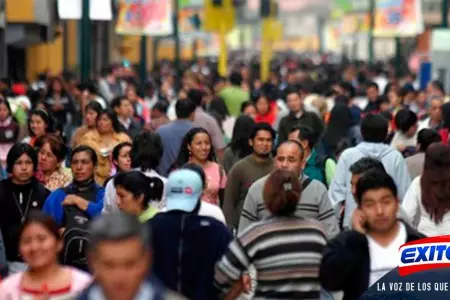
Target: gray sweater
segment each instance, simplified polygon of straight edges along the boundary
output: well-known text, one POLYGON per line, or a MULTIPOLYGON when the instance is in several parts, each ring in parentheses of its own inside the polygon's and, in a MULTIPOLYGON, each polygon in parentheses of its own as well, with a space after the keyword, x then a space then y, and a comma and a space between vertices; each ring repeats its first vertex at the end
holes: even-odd
MULTIPOLYGON (((326 187, 320 182, 316 180, 312 180, 304 189, 296 210, 295 215, 301 218, 318 220, 322 225, 328 239, 332 238, 339 233, 338 219, 337 218, 329 200, 326 187)), ((265 206, 262 194, 265 183, 269 175, 267 175, 254 183, 250 188, 246 197, 239 225, 239 233, 240 233, 247 229, 251 224, 271 215, 265 206)), ((301 179, 301 183, 304 184, 308 177, 304 174, 301 179)))

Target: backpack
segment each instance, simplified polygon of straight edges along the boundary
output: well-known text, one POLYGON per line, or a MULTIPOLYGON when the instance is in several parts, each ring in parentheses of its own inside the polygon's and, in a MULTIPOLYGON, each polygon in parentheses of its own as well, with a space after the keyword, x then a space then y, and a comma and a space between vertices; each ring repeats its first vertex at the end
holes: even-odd
MULTIPOLYGON (((65 265, 71 266, 84 271, 88 271, 88 267, 86 254, 86 250, 90 243, 88 238, 89 230, 89 225, 91 218, 83 211, 74 205, 69 206, 64 206, 63 226, 65 230, 63 234, 64 246, 61 256, 61 262, 65 265)), ((94 195, 92 195, 92 189, 90 189, 85 192, 76 192, 73 186, 71 185, 64 189, 66 195, 74 194, 90 202, 93 196, 95 198, 100 187, 96 185, 94 195)))
POLYGON ((326 178, 326 163, 328 159, 334 159, 330 156, 326 155, 317 154, 315 162, 315 167, 319 169, 321 171, 323 180, 322 183, 326 186, 327 190, 329 187, 326 178))

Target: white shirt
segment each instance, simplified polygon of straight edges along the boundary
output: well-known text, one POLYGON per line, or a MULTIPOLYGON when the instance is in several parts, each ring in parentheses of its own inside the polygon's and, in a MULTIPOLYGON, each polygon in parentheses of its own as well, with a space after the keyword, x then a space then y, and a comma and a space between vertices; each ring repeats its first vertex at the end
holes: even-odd
POLYGON ((368 242, 369 251, 370 259, 370 276, 369 287, 375 283, 390 271, 398 266, 400 259, 400 255, 399 248, 405 243, 407 238, 407 234, 405 225, 401 222, 399 222, 400 227, 397 236, 392 240, 390 244, 385 247, 379 244, 369 235, 367 236, 368 242))
MULTIPOLYGON (((117 198, 116 191, 114 184, 114 180, 113 179, 108 182, 106 186, 104 200, 104 204, 102 214, 105 214, 119 211, 116 198, 117 198)), ((165 206, 166 200, 165 202, 166 197, 167 189, 166 191, 167 185, 167 178, 159 175, 155 170, 147 171, 142 173, 148 177, 158 177, 163 181, 164 185, 163 197, 160 202, 162 208, 165 206)), ((140 171, 138 168, 134 170, 140 171)))

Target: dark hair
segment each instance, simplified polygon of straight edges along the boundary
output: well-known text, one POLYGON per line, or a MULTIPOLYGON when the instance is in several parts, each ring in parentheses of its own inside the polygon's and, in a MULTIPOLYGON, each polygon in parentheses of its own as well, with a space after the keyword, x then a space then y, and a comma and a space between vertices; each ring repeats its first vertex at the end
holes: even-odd
POLYGON ((334 156, 337 146, 337 145, 340 140, 348 138, 348 134, 349 130, 353 124, 353 119, 351 111, 348 105, 341 103, 337 103, 333 108, 330 113, 330 117, 327 126, 323 139, 326 144, 331 150, 334 156))
POLYGON ((131 103, 131 102, 127 97, 123 96, 118 96, 113 99, 111 103, 111 107, 114 109, 121 106, 123 101, 127 101, 131 103))
POLYGON ((90 101, 85 107, 84 111, 85 111, 86 114, 88 110, 90 110, 95 111, 97 114, 98 116, 103 110, 101 104, 96 101, 90 101))
POLYGON ((291 215, 295 212, 302 193, 302 188, 297 175, 292 172, 284 170, 277 170, 270 174, 264 186, 263 193, 264 204, 271 214, 278 216, 284 216, 291 215))
POLYGON ((89 241, 90 251, 95 251, 99 244, 103 242, 108 242, 112 241, 117 242, 125 241, 130 239, 137 238, 140 240, 145 250, 149 250, 151 246, 151 236, 150 227, 146 224, 141 223, 135 215, 133 215, 121 212, 115 212, 111 213, 105 214, 91 222, 89 230, 89 241))
POLYGON ((68 149, 63 140, 62 137, 58 136, 54 134, 48 134, 38 139, 35 144, 35 148, 41 149, 46 143, 48 143, 52 152, 56 157, 58 162, 60 162, 64 160, 65 159, 68 152, 68 149))
POLYGON ((145 176, 142 172, 138 171, 129 171, 131 172, 121 173, 117 174, 114 178, 114 185, 117 189, 117 186, 122 186, 124 189, 133 194, 134 197, 138 197, 144 194, 143 209, 147 208, 151 200, 152 201, 161 201, 163 195, 164 185, 163 181, 158 177, 149 177, 145 176))
POLYGON ((445 90, 444 86, 442 82, 438 80, 434 80, 429 83, 436 89, 440 91, 439 92, 443 95, 445 95, 445 90))
POLYGON ((345 96, 349 97, 351 99, 355 97, 356 93, 356 91, 352 84, 352 83, 344 81, 342 82, 340 82, 339 85, 344 91, 345 92, 345 96))
POLYGON ((396 113, 394 120, 395 120, 395 124, 398 129, 403 132, 407 132, 410 129, 415 125, 417 124, 418 119, 416 114, 410 110, 408 109, 402 109, 396 113))
POLYGON ((378 103, 381 104, 390 104, 390 101, 388 96, 386 95, 380 95, 377 100, 378 103))
POLYGON ((436 130, 426 128, 421 130, 420 130, 417 137, 417 142, 419 146, 420 144, 420 151, 422 152, 426 152, 429 146, 434 143, 436 142, 440 142, 441 138, 439 134, 436 130))
POLYGON ((188 91, 187 96, 196 106, 197 107, 201 106, 202 104, 204 95, 205 95, 203 91, 199 89, 192 89, 188 91))
POLYGON ((206 134, 209 138, 211 143, 211 147, 210 152, 207 159, 209 161, 215 162, 216 160, 214 148, 211 141, 212 141, 208 131, 200 127, 195 127, 188 131, 183 140, 180 149, 178 157, 175 163, 175 167, 180 167, 184 165, 189 161, 190 155, 188 148, 188 145, 190 145, 197 134, 202 133, 206 134))
POLYGON ((230 83, 234 86, 240 86, 242 83, 243 79, 240 73, 236 72, 232 72, 229 78, 230 83))
POLYGON ((102 111, 97 117, 97 124, 102 116, 105 115, 111 120, 112 125, 114 132, 118 133, 122 132, 122 128, 118 120, 116 115, 112 109, 108 108, 108 109, 102 111))
POLYGON ((240 110, 241 114, 244 112, 247 107, 251 106, 255 106, 253 102, 249 101, 246 101, 242 103, 241 106, 240 110))
POLYGON ((41 109, 35 109, 31 111, 29 120, 28 125, 28 129, 31 136, 34 136, 34 132, 31 129, 31 125, 30 127, 31 121, 31 119, 33 115, 39 116, 44 122, 47 126, 46 133, 53 133, 54 131, 54 122, 53 118, 49 113, 48 111, 41 109))
POLYGON ((181 169, 187 169, 198 173, 201 178, 202 182, 203 188, 206 188, 206 183, 207 185, 206 179, 206 175, 202 167, 196 164, 192 163, 187 163, 181 167, 183 168, 181 169))
POLYGON ((435 223, 441 223, 445 214, 449 211, 450 207, 450 146, 440 143, 434 143, 428 147, 425 156, 424 169, 420 180, 422 204, 435 223))
POLYGON ((177 118, 180 119, 186 119, 190 117, 192 113, 194 113, 196 106, 194 102, 189 99, 185 99, 183 100, 178 100, 175 105, 175 109, 177 118))
POLYGON ((252 117, 243 115, 238 117, 234 125, 232 139, 230 143, 230 147, 233 152, 240 158, 242 158, 252 153, 252 148, 249 144, 249 140, 252 133, 252 129, 255 123, 252 117))
MULTIPOLYGON (((123 148, 129 146, 127 147, 132 147, 132 144, 129 142, 122 142, 115 146, 112 152, 112 159, 114 164, 115 164, 114 161, 117 161, 119 157, 120 153, 120 152, 123 148)), ((114 166, 118 167, 117 165, 114 166)), ((120 171, 122 171, 121 169, 120 171)))
POLYGON ((362 198, 365 193, 370 190, 377 190, 383 188, 389 189, 392 193, 394 197, 397 197, 397 188, 395 183, 391 176, 385 172, 377 169, 376 169, 365 172, 362 176, 358 181, 356 187, 356 200, 358 205, 361 206, 362 198))
POLYGON ((304 141, 304 140, 308 141, 308 148, 313 149, 318 139, 317 135, 311 127, 306 125, 296 125, 294 126, 293 126, 290 132, 291 133, 292 133, 298 130, 299 132, 298 136, 299 140, 304 141))
POLYGON ((139 168, 143 171, 155 170, 158 166, 163 154, 163 147, 161 138, 159 134, 151 132, 147 130, 143 130, 142 132, 137 135, 134 139, 132 144, 132 148, 130 153, 132 162, 132 168, 139 168))
POLYGON ((33 208, 27 215, 24 222, 21 225, 18 233, 19 241, 23 233, 30 225, 37 224, 41 225, 43 227, 58 241, 62 240, 62 236, 59 232, 60 227, 58 225, 52 217, 45 214, 39 210, 33 208))
POLYGON ((349 97, 348 97, 344 95, 340 95, 335 97, 335 104, 341 104, 348 105, 350 101, 349 97))
POLYGON ((162 113, 167 114, 167 113, 169 106, 167 102, 159 100, 153 105, 152 109, 155 110, 161 111, 162 113))
POLYGON ((368 82, 366 85, 366 89, 373 88, 374 88, 378 90, 379 90, 379 85, 375 82, 368 82))
POLYGON ((361 175, 371 170, 378 170, 386 172, 386 171, 383 164, 377 159, 370 157, 364 157, 353 163, 350 167, 350 172, 354 175, 361 175))
POLYGON ((36 173, 37 169, 38 163, 38 158, 37 153, 33 147, 26 143, 15 143, 9 151, 7 155, 7 173, 12 174, 13 167, 17 160, 24 154, 31 158, 33 164, 33 168, 36 173))
POLYGON ((294 140, 288 140, 283 142, 278 145, 277 150, 278 152, 278 149, 285 145, 290 144, 296 145, 299 149, 300 153, 300 156, 302 160, 305 158, 305 150, 304 148, 298 141, 294 140))
POLYGON ((72 151, 70 155, 70 159, 71 163, 73 161, 73 157, 78 153, 84 152, 88 153, 90 157, 93 164, 96 165, 97 165, 98 159, 97 155, 94 149, 88 146, 84 145, 80 145, 80 146, 75 147, 72 151))
POLYGON ((295 94, 299 95, 299 86, 291 86, 293 85, 289 86, 285 89, 284 94, 286 97, 287 99, 287 96, 291 94, 295 94))
POLYGON ((9 113, 10 118, 11 117, 13 116, 12 111, 10 105, 8 100, 7 102, 7 100, 0 97, 0 104, 4 104, 6 106, 9 113))
POLYGON ((260 122, 262 123, 256 123, 252 126, 251 130, 250 139, 254 140, 253 139, 255 138, 259 131, 266 131, 270 133, 272 137, 272 139, 273 141, 276 137, 276 133, 272 126, 269 124, 265 122, 260 122))
POLYGON ((382 143, 385 141, 388 131, 388 127, 389 125, 387 120, 383 116, 374 114, 369 114, 363 118, 361 125, 361 133, 364 141, 374 143, 382 143))

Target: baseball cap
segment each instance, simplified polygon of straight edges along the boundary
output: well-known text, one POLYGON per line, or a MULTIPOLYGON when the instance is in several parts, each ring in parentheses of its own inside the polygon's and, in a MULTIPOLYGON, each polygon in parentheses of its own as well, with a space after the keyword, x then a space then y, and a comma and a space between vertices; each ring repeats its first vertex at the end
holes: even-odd
POLYGON ((167 206, 166 204, 167 211, 175 210, 179 210, 187 212, 192 212, 195 208, 200 200, 203 188, 202 180, 199 174, 194 171, 186 169, 181 169, 173 172, 169 175, 167 185, 167 206))

